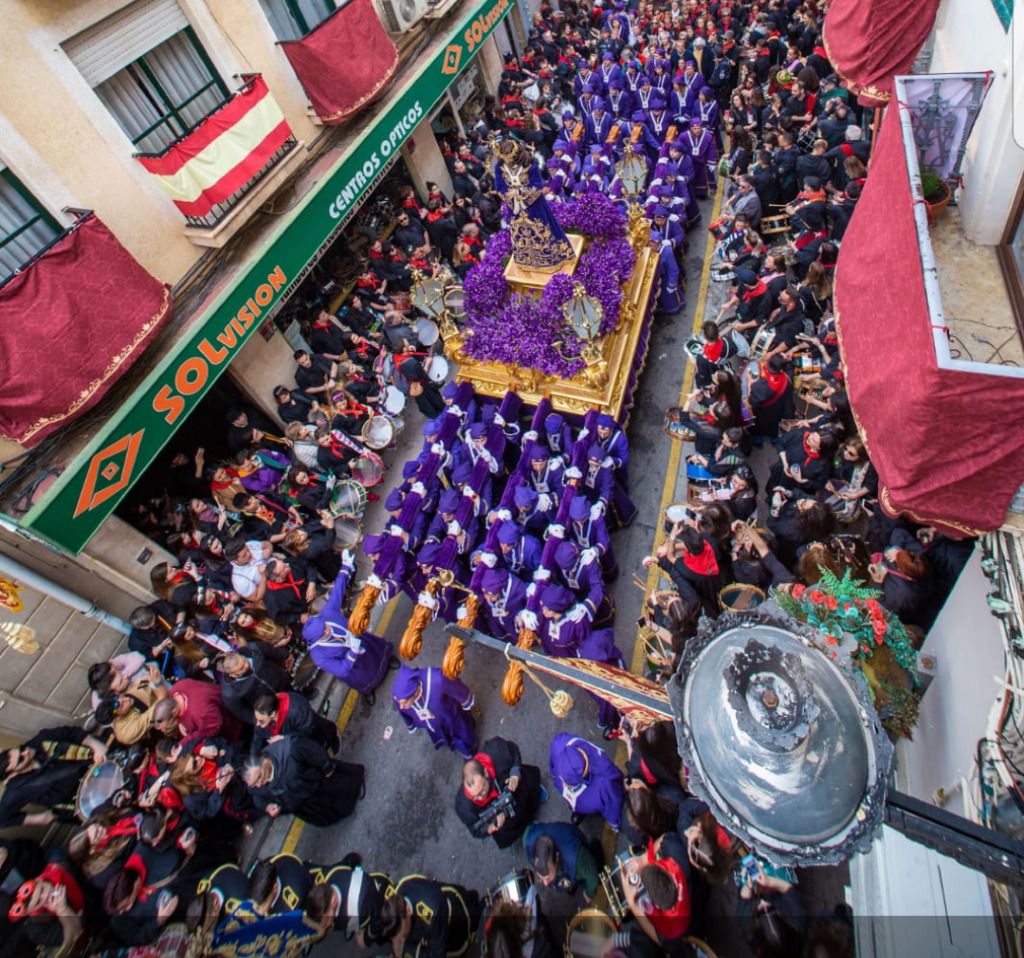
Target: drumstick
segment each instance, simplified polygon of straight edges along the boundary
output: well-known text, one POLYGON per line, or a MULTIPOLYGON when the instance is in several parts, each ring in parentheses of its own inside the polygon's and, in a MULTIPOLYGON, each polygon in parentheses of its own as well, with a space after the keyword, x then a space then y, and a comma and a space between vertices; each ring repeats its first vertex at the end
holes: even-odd
POLYGON ((633 584, 637 586, 642 592, 646 592, 647 588, 645 583, 634 573, 632 577, 633 584))

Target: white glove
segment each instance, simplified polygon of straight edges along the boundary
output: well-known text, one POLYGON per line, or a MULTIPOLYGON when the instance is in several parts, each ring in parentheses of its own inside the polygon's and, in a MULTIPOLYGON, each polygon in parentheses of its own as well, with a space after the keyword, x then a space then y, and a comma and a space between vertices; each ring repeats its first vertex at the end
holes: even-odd
POLYGON ((528 609, 524 609, 518 614, 519 622, 522 627, 531 631, 536 631, 538 627, 538 621, 536 613, 528 609))
POLYGON ((494 514, 496 519, 502 521, 510 521, 512 518, 512 514, 510 510, 506 509, 498 509, 494 514))
POLYGON ((531 598, 536 594, 537 590, 537 585, 535 582, 531 582, 527 587, 526 592, 526 597, 531 598))
POLYGON ((564 526, 560 524, 553 524, 548 527, 547 534, 548 536, 552 536, 556 538, 563 539, 565 538, 566 530, 564 526))
POLYGON ((583 427, 578 434, 577 439, 578 442, 583 442, 589 434, 589 430, 585 427, 583 427))
POLYGON ((564 474, 566 479, 571 480, 577 480, 582 478, 582 473, 577 467, 573 466, 567 469, 566 469, 564 474))
POLYGON ((542 512, 550 510, 552 506, 552 501, 549 495, 545 493, 541 493, 538 498, 537 509, 542 512))
POLYGON ((452 414, 461 418, 464 414, 463 410, 458 405, 453 402, 449 407, 448 405, 447 411, 452 414))
POLYGON ((534 574, 534 580, 537 582, 545 582, 551 579, 551 573, 549 569, 543 568, 539 568, 534 574))
POLYGON ((588 564, 599 558, 598 550, 594 548, 588 548, 583 550, 580 557, 583 565, 588 564))
POLYGON ((354 571, 356 564, 355 554, 349 549, 344 549, 341 553, 341 561, 342 567, 349 571, 354 571))
POLYGON ((436 610, 438 604, 437 599, 425 591, 421 591, 417 597, 418 604, 432 610, 436 610))
POLYGON ((495 413, 493 420, 494 423, 500 427, 503 427, 507 424, 503 417, 499 413, 495 413))
POLYGON ((604 515, 605 508, 603 502, 599 501, 593 505, 590 510, 589 516, 592 521, 595 521, 604 515))
POLYGON ((476 503, 479 501, 480 497, 477 492, 467 485, 467 486, 463 491, 463 495, 471 500, 471 502, 476 503))
POLYGON ((467 617, 468 611, 466 605, 462 604, 457 607, 456 614, 458 619, 463 619, 467 617))
POLYGON ((383 585, 382 580, 375 574, 371 572, 366 581, 367 585, 377 589, 382 589, 383 585))
POLYGON ((584 603, 577 603, 566 615, 567 619, 572 622, 577 623, 591 617, 589 609, 584 603))
POLYGON ((444 445, 439 442, 434 442, 430 448, 430 452, 436 455, 441 456, 445 455, 446 450, 444 445))
POLYGON ((606 456, 602 461, 601 465, 606 468, 610 468, 614 466, 614 462, 610 456, 606 456))
POLYGON ((462 528, 456 520, 451 520, 446 527, 446 534, 452 536, 457 537, 462 533, 462 528))
POLYGON ((401 537, 405 534, 405 530, 397 523, 392 523, 388 528, 388 533, 397 537, 401 537))
POLYGON ((524 433, 522 438, 524 442, 527 441, 537 441, 538 435, 536 431, 531 429, 524 433))
POLYGON ((481 552, 479 558, 488 568, 494 568, 497 563, 497 558, 495 554, 490 552, 481 552))
POLYGON ((418 480, 411 485, 410 492, 425 498, 427 493, 425 486, 418 480))

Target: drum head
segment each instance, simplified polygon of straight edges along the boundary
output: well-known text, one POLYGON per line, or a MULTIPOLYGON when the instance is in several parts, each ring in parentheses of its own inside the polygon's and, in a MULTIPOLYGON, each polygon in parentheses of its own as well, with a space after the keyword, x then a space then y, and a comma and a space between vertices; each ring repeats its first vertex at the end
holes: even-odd
POLYGON ((567 927, 565 953, 572 958, 601 958, 610 940, 617 930, 617 925, 611 917, 597 909, 588 908, 580 911, 572 918, 567 927))
POLYGON ((84 821, 89 818, 124 785, 124 774, 120 766, 112 762, 103 762, 95 765, 90 769, 80 784, 76 798, 76 810, 79 817, 84 821))
POLYGON ((295 658, 290 674, 293 691, 302 692, 313 684, 320 673, 320 669, 315 664, 309 654, 308 650, 303 649, 295 658))
POLYGON ((358 519, 348 516, 336 518, 334 525, 335 537, 335 546, 339 549, 354 549, 362 541, 363 533, 362 524, 358 519))
POLYGON ((511 872, 503 877, 500 881, 488 894, 488 900, 492 902, 502 900, 515 904, 525 904, 531 885, 530 875, 527 871, 511 872))
POLYGON ((372 449, 379 450, 385 449, 393 440, 395 435, 395 426, 386 416, 374 415, 363 425, 362 434, 364 443, 372 449))
POLYGON ((764 591, 753 585, 742 583, 733 583, 720 590, 718 598, 719 604, 723 611, 743 612, 756 608, 765 601, 766 596, 764 591))
POLYGON ((419 318, 414 325, 414 330, 417 338, 423 346, 430 346, 437 342, 439 335, 439 330, 437 325, 434 321, 427 318, 419 318))
POLYGON ((383 405, 386 412, 391 415, 399 415, 404 409, 407 399, 406 395, 397 387, 393 385, 386 386, 383 405))
POLYGON ((447 309, 454 317, 460 318, 465 315, 465 293, 462 287, 454 287, 445 293, 444 298, 444 302, 447 309))
POLYGON ((350 516, 357 517, 361 516, 367 503, 367 496, 364 486, 357 482, 349 479, 339 480, 335 487, 330 502, 330 511, 337 516, 350 516))
POLYGON ((364 487, 370 487, 379 483, 383 477, 383 468, 378 457, 360 456, 351 463, 350 472, 353 479, 364 487))
POLYGON ((666 518, 673 523, 683 522, 689 513, 689 506, 685 503, 674 503, 666 508, 665 513, 666 518))
POLYGON ((430 361, 430 366, 428 372, 428 376, 431 381, 438 384, 442 383, 447 379, 449 371, 449 365, 447 359, 442 356, 433 356, 430 361))

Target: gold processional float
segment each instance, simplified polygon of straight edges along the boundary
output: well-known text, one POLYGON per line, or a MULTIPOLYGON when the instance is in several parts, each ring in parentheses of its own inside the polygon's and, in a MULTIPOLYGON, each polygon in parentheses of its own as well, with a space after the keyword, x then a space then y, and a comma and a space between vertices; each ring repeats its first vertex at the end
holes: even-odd
MULTIPOLYGON (((586 367, 570 378, 561 378, 532 368, 472 358, 463 350, 472 330, 461 328, 463 292, 455 276, 446 268, 429 277, 416 270, 410 302, 438 325, 446 358, 456 366, 456 381, 470 383, 476 394, 498 399, 514 391, 529 408, 547 399, 555 411, 579 417, 593 410, 608 414, 623 425, 627 424, 636 382, 646 360, 653 300, 656 296, 658 249, 652 245, 650 225, 638 200, 647 178, 647 162, 628 145, 615 171, 627 200, 627 237, 635 255, 634 268, 625 283, 618 322, 612 331, 601 337, 602 305, 578 283, 563 309, 567 327, 583 344, 580 356, 586 367)), ((546 284, 556 273, 572 276, 591 239, 571 232, 560 255, 550 256, 550 235, 525 211, 541 194, 527 179, 532 167, 532 153, 514 141, 491 143, 505 187, 504 195, 512 210, 513 251, 503 272, 512 292, 540 298, 546 284), (538 263, 537 248, 547 243, 550 262, 538 263)), ((555 715, 565 718, 572 706, 572 698, 563 690, 551 692, 522 661, 510 658, 501 696, 510 707, 518 704, 524 692, 524 673, 541 686, 555 715)), ((414 659, 422 649, 423 632, 433 619, 433 611, 417 602, 402 637, 398 651, 404 660, 414 659)), ((451 571, 442 570, 427 583, 425 591, 434 597, 447 587, 464 592, 466 616, 456 623, 463 630, 473 630, 479 608, 479 597, 455 581, 451 571)), ((356 635, 369 628, 371 613, 381 591, 369 584, 363 586, 349 616, 349 626, 356 635)), ((465 640, 453 633, 442 664, 445 675, 456 679, 463 671, 465 640)), ((517 645, 529 651, 538 640, 534 631, 522 629, 517 645)))

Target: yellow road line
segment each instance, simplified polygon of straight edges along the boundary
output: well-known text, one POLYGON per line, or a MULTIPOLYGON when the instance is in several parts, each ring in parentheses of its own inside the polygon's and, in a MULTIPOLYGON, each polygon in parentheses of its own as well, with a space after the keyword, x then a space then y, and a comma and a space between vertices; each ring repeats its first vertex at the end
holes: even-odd
MULTIPOLYGON (((651 552, 658 548, 666 537, 661 520, 665 510, 671 503, 677 484, 683 443, 675 440, 670 440, 671 445, 655 527, 655 538, 651 552)), ((715 242, 713 235, 709 232, 707 237, 698 296, 694 312, 692 333, 696 334, 702 326, 710 284, 710 273, 715 242)), ((681 407, 692 388, 695 364, 687 360, 687 366, 677 402, 681 407)), ((644 646, 638 629, 631 664, 631 671, 640 675, 643 666, 644 646)), ((658 565, 653 565, 648 572, 646 584, 647 594, 656 587, 660 572, 658 565)), ((725 187, 717 189, 711 213, 712 223, 719 217, 725 187)))
MULTIPOLYGON (((336 726, 340 738, 350 721, 360 697, 359 693, 350 688, 339 712, 336 722, 336 726)), ((292 821, 282 846, 281 853, 286 854, 294 854, 302 835, 305 825, 304 821, 296 817, 292 821)), ((397 595, 388 602, 379 621, 375 627, 381 635, 385 635, 397 604, 397 595)))

